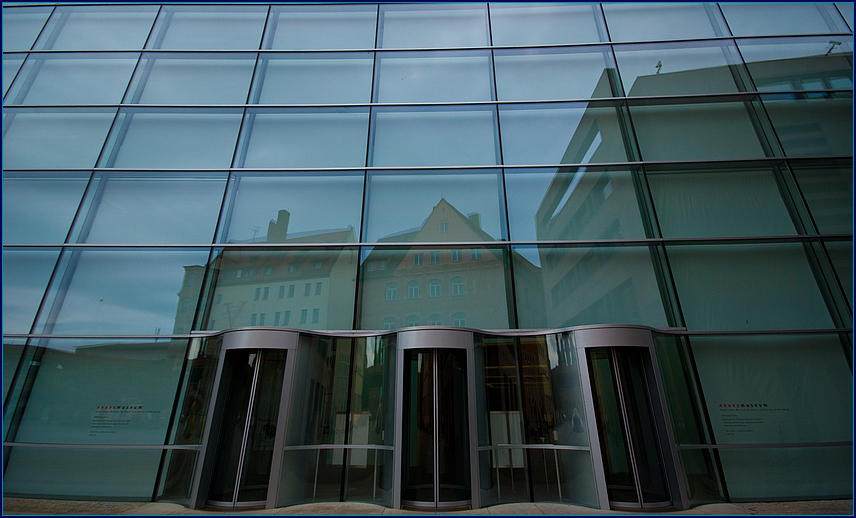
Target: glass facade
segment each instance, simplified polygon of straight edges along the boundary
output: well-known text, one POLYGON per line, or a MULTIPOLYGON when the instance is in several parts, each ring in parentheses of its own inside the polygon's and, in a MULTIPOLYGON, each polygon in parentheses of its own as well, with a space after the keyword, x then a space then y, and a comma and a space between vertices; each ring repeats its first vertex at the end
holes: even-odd
POLYGON ((635 498, 638 506, 661 504, 667 496, 625 495, 617 489, 642 445, 621 454, 602 421, 640 382, 633 373, 648 372, 663 389, 668 433, 651 421, 671 450, 682 493, 672 506, 755 499, 852 498, 853 131, 853 4, 626 3, 499 3, 458 4, 19 4, 3 6, 3 413, 5 495, 168 500, 196 506, 200 486, 218 486, 218 501, 264 501, 209 479, 206 441, 224 407, 222 379, 252 383, 244 363, 293 399, 259 399, 256 421, 289 422, 287 433, 246 425, 259 465, 276 474, 267 505, 359 499, 399 507, 402 499, 443 501, 415 487, 447 472, 444 462, 473 452, 466 476, 479 480, 478 489, 459 489, 449 501, 477 506, 520 501, 556 501, 596 507, 635 498), (570 327, 638 325, 656 330, 649 356, 579 345, 570 327), (218 343, 223 332, 243 328, 294 331, 301 337, 288 354, 241 356, 218 343), (411 349, 397 336, 418 329, 473 329, 468 353, 411 349), (435 470, 418 471, 422 458, 399 450, 410 435, 435 446, 435 470), (443 439, 460 416, 473 418, 469 442, 442 447, 443 439), (436 376, 473 388, 474 398, 462 407, 446 402, 452 387, 436 376), (437 416, 395 428, 396 411, 437 416))

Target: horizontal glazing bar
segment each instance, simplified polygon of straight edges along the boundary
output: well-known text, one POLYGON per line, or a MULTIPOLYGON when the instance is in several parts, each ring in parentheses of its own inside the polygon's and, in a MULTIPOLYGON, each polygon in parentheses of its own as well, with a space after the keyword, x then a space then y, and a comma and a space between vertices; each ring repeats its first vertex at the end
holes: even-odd
POLYGON ((202 451, 202 445, 161 445, 103 444, 70 444, 46 443, 3 442, 3 447, 45 448, 80 449, 99 449, 142 450, 177 450, 202 451))
POLYGON ((794 448, 803 448, 808 447, 813 448, 832 447, 853 446, 853 441, 847 441, 843 442, 809 443, 793 443, 771 444, 721 444, 711 445, 699 444, 677 445, 677 450, 717 449, 771 449, 794 448))
POLYGON ((309 445, 287 446, 283 448, 284 451, 303 450, 327 450, 350 449, 382 450, 392 451, 394 448, 393 446, 375 445, 369 445, 351 444, 347 445, 343 444, 337 444, 335 445, 309 445))
POLYGON ((561 450, 584 451, 591 451, 590 447, 563 445, 556 445, 552 444, 546 445, 536 444, 538 445, 524 444, 499 444, 495 445, 478 447, 478 451, 487 451, 500 450, 519 449, 542 450, 561 450))

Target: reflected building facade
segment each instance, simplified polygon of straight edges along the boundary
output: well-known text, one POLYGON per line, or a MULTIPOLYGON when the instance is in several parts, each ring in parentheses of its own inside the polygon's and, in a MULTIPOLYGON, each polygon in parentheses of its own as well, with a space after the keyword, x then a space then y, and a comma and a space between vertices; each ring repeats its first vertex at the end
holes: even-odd
POLYGON ((628 510, 686 509, 711 502, 852 498, 853 4, 660 4, 58 4, 3 5, 3 296, 4 496, 165 501, 230 509, 348 500, 435 511, 514 502, 554 502, 628 510))

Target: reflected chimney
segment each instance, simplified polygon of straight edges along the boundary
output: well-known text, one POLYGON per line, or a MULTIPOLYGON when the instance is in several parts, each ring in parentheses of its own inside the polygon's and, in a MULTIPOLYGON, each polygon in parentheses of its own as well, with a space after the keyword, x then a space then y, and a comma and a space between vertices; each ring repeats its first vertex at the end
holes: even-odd
POLYGON ((280 243, 285 241, 286 239, 290 215, 288 211, 283 209, 278 211, 277 221, 270 220, 267 235, 267 242, 272 243, 280 243))
POLYGON ((467 215, 468 218, 470 222, 478 228, 480 229, 482 228, 481 219, 480 213, 478 213, 474 212, 467 215))

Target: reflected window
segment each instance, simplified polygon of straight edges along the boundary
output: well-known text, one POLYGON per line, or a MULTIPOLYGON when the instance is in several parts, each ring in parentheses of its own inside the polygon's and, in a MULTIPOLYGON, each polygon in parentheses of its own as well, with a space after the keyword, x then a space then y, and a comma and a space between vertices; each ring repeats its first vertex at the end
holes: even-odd
POLYGON ((466 326, 467 324, 466 318, 465 314, 461 313, 456 313, 453 317, 453 326, 462 327, 466 326))
POLYGON ((450 257, 452 262, 459 262, 463 260, 463 254, 462 250, 458 249, 454 249, 450 251, 450 257))
POLYGON ((291 314, 291 311, 284 311, 283 314, 282 325, 286 327, 289 323, 291 314))
POLYGON ((386 294, 386 300, 390 301, 393 300, 397 300, 397 284, 393 283, 391 283, 387 285, 386 294))
POLYGON ((440 315, 436 314, 432 314, 429 318, 429 325, 433 326, 437 326, 441 325, 441 319, 440 315))
POLYGON ((452 287, 452 295, 457 297, 458 296, 463 296, 465 293, 465 283, 462 277, 455 277, 452 281, 451 285, 452 287))
POLYGON ((829 37, 769 38, 738 40, 738 45, 756 88, 760 91, 784 91, 818 89, 853 89, 853 38, 846 36, 836 36, 833 40, 829 37))
POLYGON ((391 330, 395 328, 395 319, 393 318, 385 318, 383 322, 382 329, 385 330, 391 330))
POLYGON ((439 264, 440 262, 440 252, 438 251, 433 251, 431 252, 430 253, 430 264, 439 264))
POLYGON ((414 315, 412 315, 407 318, 406 325, 408 327, 414 327, 419 325, 419 317, 414 315))
POLYGON ((415 266, 419 266, 423 265, 424 255, 425 254, 419 253, 413 255, 413 265, 415 266))
POLYGON ((435 279, 430 282, 429 287, 429 298, 436 298, 441 297, 441 282, 435 279))
POLYGON ((851 156, 853 149, 853 112, 852 93, 848 92, 842 95, 822 98, 789 100, 771 96, 762 96, 763 102, 786 156, 851 156))
POLYGON ((420 290, 419 283, 415 281, 410 281, 407 286, 408 292, 408 296, 407 294, 408 299, 415 299, 419 298, 420 294, 420 290))

